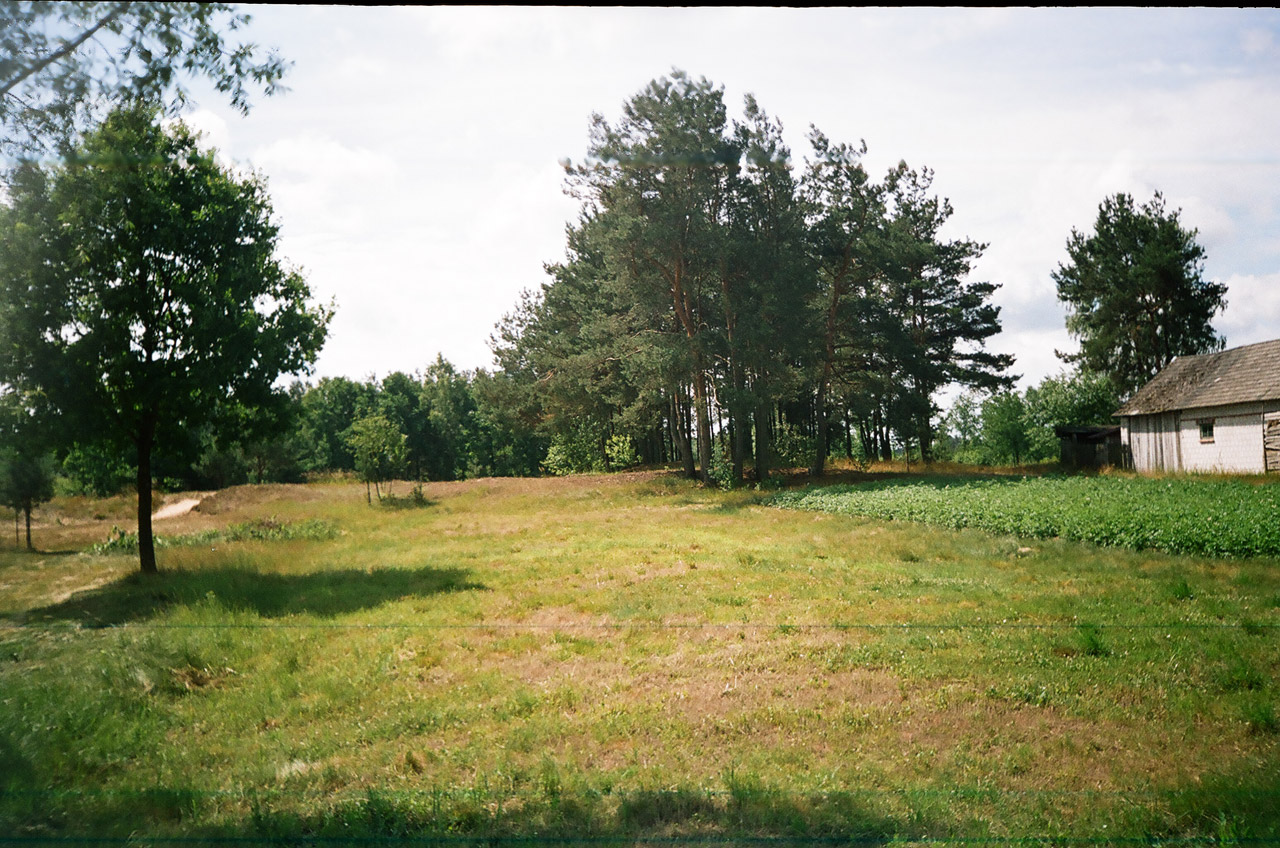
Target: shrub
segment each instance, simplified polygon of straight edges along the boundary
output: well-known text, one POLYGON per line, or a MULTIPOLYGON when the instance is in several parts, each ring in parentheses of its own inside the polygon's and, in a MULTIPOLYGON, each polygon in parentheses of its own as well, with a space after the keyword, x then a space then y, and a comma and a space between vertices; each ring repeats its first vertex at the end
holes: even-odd
POLYGON ((605 448, 608 466, 612 470, 632 468, 640 464, 640 458, 630 437, 623 435, 613 435, 607 440, 605 448))

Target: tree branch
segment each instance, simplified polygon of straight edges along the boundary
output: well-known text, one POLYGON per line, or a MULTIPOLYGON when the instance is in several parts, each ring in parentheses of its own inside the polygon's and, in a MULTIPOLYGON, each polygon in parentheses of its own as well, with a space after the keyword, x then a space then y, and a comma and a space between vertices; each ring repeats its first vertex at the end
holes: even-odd
POLYGON ((0 97, 7 96, 14 87, 25 80, 73 53, 98 32, 123 14, 127 9, 128 3, 120 3, 112 7, 110 11, 73 41, 63 41, 60 48, 27 68, 21 69, 10 79, 0 84, 0 97))

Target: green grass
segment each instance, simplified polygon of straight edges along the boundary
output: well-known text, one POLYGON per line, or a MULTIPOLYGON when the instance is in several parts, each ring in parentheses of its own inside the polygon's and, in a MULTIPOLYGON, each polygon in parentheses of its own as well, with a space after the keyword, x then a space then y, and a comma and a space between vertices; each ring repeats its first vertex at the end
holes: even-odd
POLYGON ((1160 479, 1105 476, 983 479, 941 478, 917 482, 885 481, 780 493, 775 499, 776 505, 887 519, 916 521, 952 528, 974 528, 1026 538, 1062 538, 1115 547, 1221 557, 1280 556, 1280 486, 1200 479, 1160 479))
POLYGON ((1216 844, 1280 839, 1280 573, 1276 559, 1212 559, 1097 547, 765 506, 757 493, 706 491, 669 476, 642 475, 428 484, 422 509, 369 508, 358 485, 246 488, 221 494, 156 530, 176 537, 219 532, 269 516, 284 527, 317 520, 337 533, 290 539, 280 535, 162 548, 159 578, 144 580, 129 557, 84 553, 119 517, 45 511, 35 539, 44 552, 0 551, 0 835, 31 846, 94 838, 160 845, 167 839, 245 844, 441 838, 448 844, 590 840, 590 844, 719 841, 758 844, 1050 839, 1065 844, 1216 844))

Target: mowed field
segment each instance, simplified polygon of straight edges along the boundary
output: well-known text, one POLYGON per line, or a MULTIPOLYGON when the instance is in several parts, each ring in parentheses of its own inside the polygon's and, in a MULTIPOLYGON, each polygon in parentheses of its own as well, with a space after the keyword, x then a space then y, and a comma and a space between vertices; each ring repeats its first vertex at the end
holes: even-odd
POLYGON ((375 844, 439 839, 442 844, 925 843, 1264 844, 1280 842, 1280 560, 1266 557, 1202 558, 777 507, 766 493, 709 491, 667 474, 644 474, 426 484, 426 505, 367 506, 359 484, 246 487, 210 494, 193 513, 156 523, 157 533, 189 541, 159 549, 160 577, 142 579, 134 556, 85 552, 129 519, 130 501, 58 500, 41 514, 36 553, 0 551, 0 844, 375 844))

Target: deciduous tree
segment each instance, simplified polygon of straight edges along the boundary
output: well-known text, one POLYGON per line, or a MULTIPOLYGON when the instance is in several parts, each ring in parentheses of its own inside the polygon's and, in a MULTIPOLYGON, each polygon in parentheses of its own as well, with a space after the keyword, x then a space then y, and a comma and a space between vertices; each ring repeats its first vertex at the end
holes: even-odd
POLYGON ((142 99, 180 105, 189 94, 184 77, 206 77, 243 113, 249 109, 249 85, 257 84, 269 95, 279 89, 287 64, 272 51, 264 52, 251 42, 233 42, 228 36, 250 23, 250 16, 225 3, 163 2, 45 2, 41 0, 3 0, 0 9, 0 149, 26 151, 58 145, 73 138, 75 128, 86 126, 102 116, 96 112, 103 104, 142 99))
POLYGON ((1030 438, 1029 455, 1034 460, 1054 459, 1059 455, 1060 443, 1053 429, 1057 426, 1101 426, 1112 424, 1112 415, 1121 403, 1112 382, 1104 375, 1078 370, 1044 378, 1038 385, 1027 388, 1025 395, 1025 414, 1030 438))
POLYGON ((1012 390, 993 395, 983 402, 981 410, 983 442, 990 459, 1005 462, 1011 461, 1015 464, 1022 464, 1031 445, 1026 418, 1026 408, 1022 397, 1012 390))
POLYGON ((41 433, 42 428, 15 393, 0 396, 0 504, 13 509, 15 513, 15 534, 18 513, 25 516, 27 549, 33 550, 31 529, 32 513, 36 506, 51 499, 54 494, 54 457, 41 433))
POLYGON ((151 528, 153 448, 215 419, 231 419, 228 408, 268 404, 279 376, 308 369, 325 339, 330 311, 312 306, 307 282, 276 255, 278 233, 263 180, 228 170, 181 124, 163 129, 156 109, 136 106, 115 111, 100 128, 86 136, 66 164, 46 171, 27 164, 10 186, 11 208, 0 236, 0 251, 15 258, 0 264, 0 306, 18 341, 0 355, 0 381, 40 396, 52 412, 73 423, 82 441, 104 440, 136 450, 140 565, 145 573, 157 570, 151 528))
POLYGON ((390 481, 403 470, 406 459, 406 438, 387 417, 380 413, 359 418, 351 427, 346 438, 355 460, 356 469, 366 486, 367 500, 371 502, 368 487, 372 482, 379 499, 382 499, 380 488, 381 483, 390 481))

